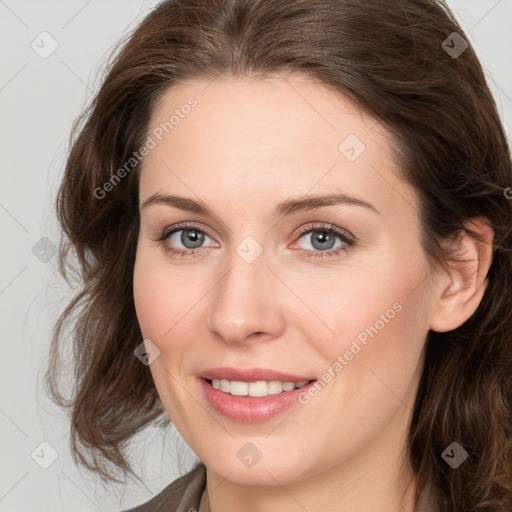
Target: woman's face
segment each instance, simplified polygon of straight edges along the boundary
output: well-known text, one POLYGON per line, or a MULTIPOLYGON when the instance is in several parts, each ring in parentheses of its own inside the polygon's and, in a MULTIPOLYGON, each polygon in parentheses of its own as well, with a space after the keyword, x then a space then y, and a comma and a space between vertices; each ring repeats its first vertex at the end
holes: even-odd
POLYGON ((398 178, 385 130, 373 119, 364 115, 347 99, 320 85, 295 77, 258 80, 227 78, 182 83, 169 89, 152 115, 140 181, 141 222, 134 274, 134 296, 141 332, 161 351, 150 367, 162 403, 184 439, 210 470, 236 483, 283 485, 329 471, 352 471, 363 465, 368 476, 396 466, 402 450, 422 368, 422 352, 433 309, 429 266, 419 240, 418 198, 411 187, 398 178), (286 391, 305 382, 304 388, 286 391))

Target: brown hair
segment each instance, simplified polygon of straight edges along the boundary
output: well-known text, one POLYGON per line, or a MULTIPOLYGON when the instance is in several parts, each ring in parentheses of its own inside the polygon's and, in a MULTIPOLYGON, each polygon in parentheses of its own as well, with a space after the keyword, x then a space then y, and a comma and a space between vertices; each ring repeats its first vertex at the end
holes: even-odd
POLYGON ((126 40, 109 65, 99 93, 74 126, 70 152, 57 201, 58 217, 64 233, 60 249, 60 270, 67 279, 74 270, 82 288, 62 314, 55 328, 46 383, 54 401, 71 408, 71 444, 75 460, 113 481, 115 469, 134 474, 125 455, 125 444, 136 432, 165 415, 148 368, 133 355, 142 340, 133 302, 132 277, 138 230, 138 165, 101 198, 97 193, 143 144, 154 107, 170 85, 191 78, 214 78, 220 75, 259 77, 292 72, 304 74, 348 96, 389 130, 396 142, 397 160, 404 179, 419 191, 423 247, 435 265, 450 258, 441 241, 461 231, 466 220, 483 215, 495 231, 492 265, 487 275, 488 285, 478 309, 460 328, 444 333, 428 332, 425 363, 409 433, 407 454, 418 477, 417 492, 430 482, 440 491, 442 511, 459 512, 471 510, 503 512, 512 510, 512 292, 512 203, 503 193, 512 183, 511 159, 505 134, 481 67, 471 45, 458 57, 441 45, 455 31, 468 43, 468 39, 444 3, 432 0, 168 0, 152 11, 126 40), (74 391, 70 400, 63 398, 58 381, 62 367, 59 348, 66 341, 65 329, 70 326, 74 360, 74 391), (440 455, 455 440, 470 454, 467 460, 454 471, 440 455))

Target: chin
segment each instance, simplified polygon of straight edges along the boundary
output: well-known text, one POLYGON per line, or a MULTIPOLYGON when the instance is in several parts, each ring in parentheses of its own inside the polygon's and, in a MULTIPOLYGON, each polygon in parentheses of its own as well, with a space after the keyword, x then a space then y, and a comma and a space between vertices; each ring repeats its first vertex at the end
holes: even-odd
MULTIPOLYGON (((282 445, 277 450, 267 438, 254 438, 253 441, 230 439, 229 448, 218 444, 219 451, 211 452, 200 458, 209 470, 237 485, 250 486, 275 486, 277 482, 282 485, 294 483, 306 477, 306 472, 310 476, 317 471, 308 471, 308 463, 298 446, 288 448, 282 445)), ((318 464, 319 473, 324 464, 318 464)))

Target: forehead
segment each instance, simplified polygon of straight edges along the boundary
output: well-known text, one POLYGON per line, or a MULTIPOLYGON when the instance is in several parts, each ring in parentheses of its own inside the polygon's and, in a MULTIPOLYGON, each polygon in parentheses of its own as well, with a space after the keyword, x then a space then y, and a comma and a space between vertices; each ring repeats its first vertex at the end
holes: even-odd
POLYGON ((410 197, 409 204, 415 200, 412 190, 396 176, 397 167, 391 152, 391 138, 381 124, 366 114, 345 96, 325 86, 304 77, 262 79, 218 78, 212 81, 189 81, 169 87, 152 114, 147 136, 154 138, 155 146, 144 159, 141 175, 141 199, 157 191, 165 190, 190 195, 191 191, 203 199, 221 200, 218 196, 221 190, 225 197, 241 197, 246 204, 247 199, 265 199, 267 203, 275 203, 282 197, 341 192, 372 199, 373 204, 385 207, 398 201, 404 202, 404 195, 410 197))

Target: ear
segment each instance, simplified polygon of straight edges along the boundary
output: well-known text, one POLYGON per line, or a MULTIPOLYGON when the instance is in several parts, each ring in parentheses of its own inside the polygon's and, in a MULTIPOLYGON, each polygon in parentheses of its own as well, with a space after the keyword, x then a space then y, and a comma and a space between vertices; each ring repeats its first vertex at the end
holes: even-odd
POLYGON ((445 332, 455 329, 464 323, 476 310, 481 301, 488 283, 487 274, 492 263, 494 231, 489 225, 487 219, 478 217, 466 222, 463 227, 472 231, 480 241, 476 240, 464 231, 460 231, 450 242, 450 247, 461 261, 446 261, 445 273, 439 275, 435 287, 431 315, 430 329, 439 332, 445 332))

